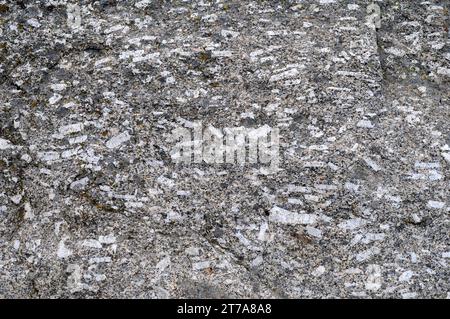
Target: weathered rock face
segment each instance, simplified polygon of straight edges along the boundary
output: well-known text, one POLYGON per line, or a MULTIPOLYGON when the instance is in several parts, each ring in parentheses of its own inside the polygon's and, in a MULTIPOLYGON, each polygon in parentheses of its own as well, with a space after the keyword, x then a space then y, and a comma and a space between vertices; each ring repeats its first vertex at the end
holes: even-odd
POLYGON ((0 1, 0 297, 125 298, 216 297, 342 298, 349 297, 447 297, 449 292, 450 130, 450 93, 449 1, 377 1, 375 6, 365 1, 203 1, 111 0, 71 2, 55 1, 0 1), (262 163, 174 163, 172 133, 177 126, 191 129, 199 123, 218 129, 267 127, 279 130, 279 162, 276 170, 262 163))

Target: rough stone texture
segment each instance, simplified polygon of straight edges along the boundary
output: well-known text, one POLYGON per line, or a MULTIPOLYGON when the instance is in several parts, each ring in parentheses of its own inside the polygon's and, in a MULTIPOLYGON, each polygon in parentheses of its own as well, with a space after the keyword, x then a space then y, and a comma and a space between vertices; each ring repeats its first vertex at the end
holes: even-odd
POLYGON ((450 126, 450 96, 449 1, 376 1, 382 17, 377 29, 377 11, 368 9, 369 1, 199 1, 117 0, 79 1, 81 25, 77 26, 76 4, 63 0, 1 1, 0 13, 0 298, 103 298, 242 297, 269 298, 378 298, 445 298, 449 296, 450 126), (279 127, 281 136, 280 171, 269 173, 260 165, 175 165, 170 157, 171 145, 167 141, 173 128, 197 121, 217 127, 279 127))

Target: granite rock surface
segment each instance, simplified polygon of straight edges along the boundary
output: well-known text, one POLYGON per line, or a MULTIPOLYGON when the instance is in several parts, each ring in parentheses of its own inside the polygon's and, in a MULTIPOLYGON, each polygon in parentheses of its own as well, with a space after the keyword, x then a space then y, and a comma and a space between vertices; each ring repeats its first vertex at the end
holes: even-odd
POLYGON ((450 126, 450 90, 449 1, 350 1, 328 0, 279 1, 203 1, 115 0, 83 1, 49 0, 0 0, 0 297, 5 298, 365 298, 449 298, 450 126), (273 170, 260 163, 241 164, 174 163, 170 134, 177 126, 192 127, 198 122, 220 129, 238 127, 253 128, 266 126, 280 130, 279 167, 273 170))

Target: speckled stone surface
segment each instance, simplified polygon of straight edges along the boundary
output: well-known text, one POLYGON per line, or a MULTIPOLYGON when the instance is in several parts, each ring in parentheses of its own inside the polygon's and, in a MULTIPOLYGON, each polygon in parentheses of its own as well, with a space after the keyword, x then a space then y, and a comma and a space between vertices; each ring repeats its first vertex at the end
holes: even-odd
POLYGON ((0 1, 0 298, 212 298, 233 297, 274 298, 443 298, 449 297, 450 127, 450 92, 449 1, 340 1, 336 0, 298 1, 205 1, 109 0, 72 2, 63 0, 0 1), (217 128, 269 126, 280 130, 280 170, 270 173, 260 165, 206 164, 175 165, 168 138, 175 127, 201 121, 217 128))

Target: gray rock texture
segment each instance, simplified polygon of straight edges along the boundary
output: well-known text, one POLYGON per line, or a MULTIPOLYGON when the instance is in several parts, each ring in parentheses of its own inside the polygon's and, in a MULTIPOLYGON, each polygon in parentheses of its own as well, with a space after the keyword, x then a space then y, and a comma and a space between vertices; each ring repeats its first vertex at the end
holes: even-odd
POLYGON ((449 1, 343 1, 335 0, 273 1, 207 1, 109 0, 72 2, 64 0, 0 1, 0 298, 242 298, 445 298, 449 297, 450 127, 450 92, 449 1), (198 122, 218 128, 265 126, 280 129, 280 169, 273 171, 258 163, 249 165, 196 163, 181 165, 172 161, 170 135, 174 128, 198 122))

